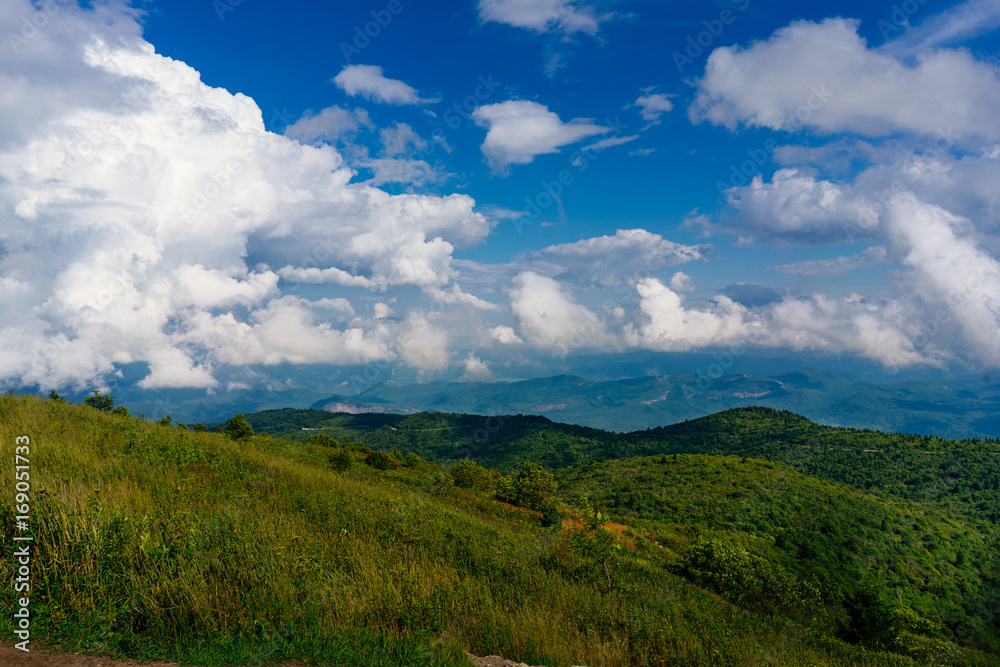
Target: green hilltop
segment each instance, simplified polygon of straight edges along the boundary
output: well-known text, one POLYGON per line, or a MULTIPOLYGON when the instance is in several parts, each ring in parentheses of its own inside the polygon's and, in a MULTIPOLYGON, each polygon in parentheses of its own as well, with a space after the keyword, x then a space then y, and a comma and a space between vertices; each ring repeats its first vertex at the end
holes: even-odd
MULTIPOLYGON (((229 434, 198 432, 53 400, 0 396, 0 438, 12 446, 19 435, 31 438, 32 637, 74 651, 205 665, 277 664, 292 660, 321 665, 469 665, 463 651, 543 665, 1000 665, 997 535, 990 483, 998 465, 995 443, 936 441, 820 427, 783 412, 739 410, 664 429, 618 435, 531 417, 490 418, 470 415, 348 415, 300 410, 262 412, 229 423, 229 434), (834 452, 852 449, 892 453, 884 469, 855 479, 834 452), (936 458, 962 460, 958 476, 936 458)), ((14 578, 14 525, 4 521, 2 567, 9 582, 14 578)), ((2 478, 3 512, 13 516, 15 462, 9 457, 2 478)), ((16 606, 12 585, 1 593, 7 610, 16 606)), ((14 620, 7 613, 0 630, 13 638, 14 620)))

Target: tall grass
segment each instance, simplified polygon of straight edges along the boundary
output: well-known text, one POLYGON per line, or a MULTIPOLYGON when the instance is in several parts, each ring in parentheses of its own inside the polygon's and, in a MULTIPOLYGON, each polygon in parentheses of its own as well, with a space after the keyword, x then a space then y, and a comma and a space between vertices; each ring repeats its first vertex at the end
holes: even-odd
MULTIPOLYGON (((479 494, 440 489, 433 481, 441 469, 430 464, 377 472, 360 463, 341 473, 330 469, 328 448, 261 437, 238 443, 216 434, 201 434, 29 397, 4 397, 0 399, 0 440, 11 453, 15 436, 31 437, 32 525, 36 539, 32 575, 33 636, 71 649, 141 658, 157 657, 204 665, 275 664, 291 658, 326 665, 467 665, 463 652, 498 654, 534 664, 569 665, 910 665, 908 658, 864 651, 788 622, 743 611, 666 573, 653 556, 641 553, 623 560, 615 587, 568 549, 558 530, 544 530, 535 515, 517 511, 479 494)), ((12 541, 13 455, 0 465, 0 508, 5 513, 1 570, 6 583, 13 578, 12 541)), ((987 657, 963 652, 960 664, 998 664, 987 657)), ((0 590, 0 603, 11 610, 16 595, 7 583, 0 590)), ((12 638, 12 615, 3 614, 0 632, 12 638)))

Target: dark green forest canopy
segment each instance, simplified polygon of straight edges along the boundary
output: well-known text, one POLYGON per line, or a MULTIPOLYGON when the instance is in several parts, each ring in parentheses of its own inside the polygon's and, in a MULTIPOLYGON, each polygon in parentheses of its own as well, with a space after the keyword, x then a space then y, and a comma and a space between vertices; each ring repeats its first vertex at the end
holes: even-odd
POLYGON ((755 407, 734 409, 678 424, 625 434, 553 422, 544 417, 525 415, 480 416, 426 412, 409 415, 331 413, 319 410, 284 409, 255 413, 247 417, 256 432, 303 440, 315 428, 338 440, 349 438, 373 448, 413 452, 431 461, 446 462, 469 457, 482 465, 508 473, 527 461, 536 461, 551 469, 612 459, 674 453, 729 455, 781 462, 799 472, 862 489, 935 504, 996 523, 1000 521, 1000 443, 994 440, 946 440, 933 437, 823 426, 786 411, 755 407))

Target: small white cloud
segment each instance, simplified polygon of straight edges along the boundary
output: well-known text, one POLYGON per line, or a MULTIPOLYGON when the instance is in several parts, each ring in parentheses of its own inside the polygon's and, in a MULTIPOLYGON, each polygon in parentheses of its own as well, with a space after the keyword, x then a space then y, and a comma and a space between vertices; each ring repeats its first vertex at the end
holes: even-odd
POLYGON ((488 364, 470 352, 464 361, 464 367, 465 371, 462 377, 463 380, 470 381, 487 381, 493 378, 493 374, 488 364))
POLYGON ((318 113, 307 112, 293 124, 285 128, 283 135, 307 144, 312 144, 322 142, 335 143, 343 136, 354 133, 362 126, 372 131, 375 127, 370 120, 367 113, 360 109, 352 111, 335 106, 323 109, 318 113))
POLYGON ((647 278, 636 284, 640 299, 640 309, 646 321, 637 327, 631 323, 626 325, 623 335, 630 345, 662 351, 686 351, 706 346, 727 345, 743 342, 763 329, 763 323, 744 307, 725 296, 718 296, 703 309, 685 307, 684 298, 655 278, 647 278))
POLYGON ((447 289, 431 288, 425 291, 436 302, 452 305, 465 305, 479 310, 498 311, 500 307, 494 304, 474 296, 465 292, 457 285, 453 285, 447 289))
POLYGON ((382 151, 384 155, 392 157, 408 153, 412 150, 425 148, 427 144, 414 130, 409 124, 397 122, 392 126, 380 130, 380 140, 383 147, 382 151))
POLYGON ((295 283, 316 284, 328 284, 344 286, 367 287, 374 287, 372 281, 363 276, 357 276, 336 267, 321 269, 315 267, 307 268, 302 268, 287 266, 278 271, 279 276, 284 280, 295 283))
POLYGON ((612 18, 613 14, 598 15, 590 4, 568 0, 479 0, 478 7, 481 20, 485 22, 497 22, 542 33, 556 31, 568 34, 579 32, 594 35, 598 32, 601 23, 612 18))
POLYGON ((642 95, 636 100, 635 105, 640 107, 640 116, 651 125, 659 124, 662 115, 673 110, 674 106, 670 100, 669 95, 661 93, 642 95))
POLYGON ((824 260, 812 260, 770 267, 776 270, 792 275, 824 275, 839 274, 885 262, 887 256, 885 246, 874 246, 865 250, 857 255, 837 257, 824 260))
POLYGON ((585 147, 581 150, 586 150, 599 151, 611 147, 627 143, 635 140, 639 138, 639 135, 630 135, 632 136, 617 137, 613 137, 596 142, 585 147))
POLYGON ((429 163, 423 160, 395 158, 377 158, 357 160, 356 166, 371 169, 374 173, 373 177, 365 182, 366 185, 376 187, 389 183, 396 183, 418 187, 426 185, 445 181, 447 176, 429 163))
POLYGON ((502 344, 509 345, 524 343, 523 341, 515 332, 513 328, 505 325, 498 325, 490 330, 490 333, 493 338, 502 344))
POLYGON ((310 305, 313 308, 319 308, 332 311, 340 316, 341 318, 348 319, 354 316, 355 312, 349 300, 345 298, 324 298, 311 302, 310 305))
POLYGON ((487 136, 482 146, 482 151, 494 169, 503 172, 512 164, 529 164, 538 155, 556 153, 560 147, 577 142, 587 137, 605 132, 606 128, 579 119, 564 124, 555 112, 536 102, 521 100, 511 100, 504 102, 480 107, 473 112, 473 118, 479 126, 488 128, 487 136))
POLYGON ((577 242, 550 246, 528 254, 515 264, 520 267, 589 286, 597 285, 608 286, 619 284, 632 284, 643 277, 672 266, 709 258, 710 246, 689 246, 672 242, 657 234, 641 229, 626 230, 617 230, 614 236, 591 237, 577 242))
POLYGON ((349 95, 354 96, 361 95, 373 101, 397 105, 416 105, 432 103, 439 100, 425 99, 421 98, 418 91, 404 82, 384 77, 382 67, 369 65, 347 65, 332 81, 349 95))
POLYGON ((645 148, 643 149, 636 149, 628 152, 628 156, 632 157, 635 156, 643 157, 648 156, 655 154, 657 150, 653 148, 645 148))

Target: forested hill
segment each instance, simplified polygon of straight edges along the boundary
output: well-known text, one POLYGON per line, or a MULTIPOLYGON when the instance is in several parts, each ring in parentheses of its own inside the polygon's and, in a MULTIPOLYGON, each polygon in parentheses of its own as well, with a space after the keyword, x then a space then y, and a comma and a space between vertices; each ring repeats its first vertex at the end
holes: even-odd
POLYGON ((510 415, 493 417, 429 412, 409 415, 331 413, 319 410, 282 409, 247 415, 256 432, 302 440, 319 433, 339 441, 361 441, 372 448, 413 452, 429 460, 442 462, 469 457, 485 466, 508 472, 531 460, 553 469, 601 460, 674 453, 733 455, 782 462, 803 473, 831 481, 842 482, 863 490, 876 490, 977 515, 995 523, 1000 521, 1000 444, 995 440, 945 440, 933 437, 821 426, 790 412, 752 406, 725 411, 706 417, 664 427, 624 434, 553 422, 541 416, 510 415))

